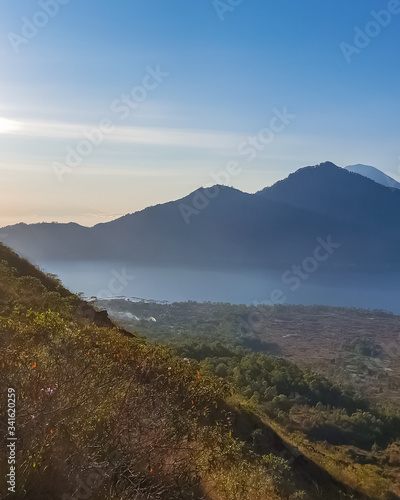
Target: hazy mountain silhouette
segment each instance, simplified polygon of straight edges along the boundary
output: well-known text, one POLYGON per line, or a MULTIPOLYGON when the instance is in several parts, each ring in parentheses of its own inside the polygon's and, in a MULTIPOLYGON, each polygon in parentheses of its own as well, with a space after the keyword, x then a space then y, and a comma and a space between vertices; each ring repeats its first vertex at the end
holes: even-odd
POLYGON ((167 265, 177 264, 196 267, 250 267, 286 268, 311 256, 318 245, 317 238, 325 239, 330 235, 332 241, 340 245, 324 263, 324 267, 350 269, 354 268, 389 269, 400 267, 400 191, 387 188, 363 176, 354 174, 331 163, 327 162, 317 166, 302 168, 283 180, 254 194, 249 194, 224 186, 215 186, 209 189, 201 188, 180 200, 150 207, 107 223, 88 228, 73 224, 46 223, 29 225, 21 224, 4 228, 1 232, 7 234, 6 243, 20 253, 39 263, 50 260, 124 260, 142 264, 167 265))
POLYGON ((355 164, 357 165, 352 165, 345 167, 348 171, 362 175, 374 181, 387 187, 398 189, 400 190, 400 183, 395 180, 375 167, 361 164, 355 164))

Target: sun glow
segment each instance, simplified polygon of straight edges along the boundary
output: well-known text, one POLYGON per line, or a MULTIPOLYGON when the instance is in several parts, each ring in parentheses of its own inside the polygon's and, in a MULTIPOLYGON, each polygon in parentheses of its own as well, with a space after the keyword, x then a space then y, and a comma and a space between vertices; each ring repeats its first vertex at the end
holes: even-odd
POLYGON ((0 135, 1 133, 5 134, 13 132, 21 128, 21 124, 18 122, 4 118, 0 117, 0 135))

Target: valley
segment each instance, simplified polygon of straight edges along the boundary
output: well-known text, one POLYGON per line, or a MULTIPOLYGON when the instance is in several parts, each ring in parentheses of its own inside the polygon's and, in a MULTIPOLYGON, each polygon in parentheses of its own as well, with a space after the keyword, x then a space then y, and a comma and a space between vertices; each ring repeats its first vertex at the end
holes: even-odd
MULTIPOLYGON (((400 450, 398 438, 400 432, 400 317, 382 311, 316 306, 248 306, 222 303, 198 303, 191 301, 172 304, 114 299, 96 301, 97 307, 106 308, 113 320, 126 330, 144 336, 148 341, 171 346, 189 364, 195 359, 203 370, 233 385, 235 392, 232 402, 249 408, 289 443, 297 447, 304 456, 325 468, 332 476, 379 498, 398 498, 395 494, 399 494, 400 450), (389 487, 394 497, 381 495, 389 487)), ((254 440, 263 447, 263 440, 254 440)))
POLYGON ((152 302, 102 299, 95 302, 99 307, 107 310, 111 317, 127 330, 140 332, 156 342, 182 342, 192 338, 199 342, 221 342, 225 345, 241 346, 255 352, 278 356, 305 367, 309 367, 333 381, 354 386, 363 393, 376 400, 391 401, 400 404, 400 317, 383 311, 317 306, 297 306, 293 305, 257 306, 187 302, 166 304, 152 302))

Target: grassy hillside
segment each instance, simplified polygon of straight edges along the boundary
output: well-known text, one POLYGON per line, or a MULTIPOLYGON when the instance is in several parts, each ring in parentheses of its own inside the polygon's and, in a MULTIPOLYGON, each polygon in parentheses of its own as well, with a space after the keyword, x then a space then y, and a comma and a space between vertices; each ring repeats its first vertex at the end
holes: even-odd
POLYGON ((263 421, 274 427, 282 436, 338 479, 379 498, 398 498, 400 490, 400 408, 398 395, 400 363, 397 339, 400 325, 400 318, 385 312, 315 306, 310 307, 298 306, 253 306, 188 302, 168 304, 115 300, 100 302, 121 325, 128 329, 139 330, 150 340, 171 345, 182 356, 196 359, 205 372, 220 377, 234 387, 235 397, 247 400, 263 421))
MULTIPOLYGON (((307 367, 339 384, 351 385, 358 391, 377 401, 388 401, 400 407, 400 316, 378 310, 373 311, 351 308, 323 306, 282 305, 268 306, 262 305, 254 306, 193 302, 165 304, 140 301, 136 302, 117 299, 109 300, 103 299, 96 302, 102 307, 121 325, 130 330, 140 329, 148 339, 176 344, 184 352, 185 341, 189 343, 192 350, 194 341, 198 342, 197 351, 206 358, 207 352, 201 348, 218 341, 231 350, 238 347, 283 358, 299 366, 307 367), (147 321, 152 316, 157 321, 147 321)), ((215 350, 208 355, 216 355, 215 350)))
POLYGON ((45 275, 5 247, 0 247, 0 278, 1 310, 0 314, 1 412, 2 453, 0 457, 1 473, 1 498, 69 500, 83 498, 118 500, 125 499, 247 499, 252 500, 378 498, 361 492, 335 477, 322 466, 291 444, 285 429, 276 427, 259 411, 258 402, 248 398, 228 377, 223 377, 199 360, 185 356, 167 346, 146 342, 144 338, 113 326, 106 314, 97 311, 67 290, 52 276, 45 275), (7 419, 7 394, 10 389, 16 394, 16 493, 7 491, 6 476, 9 467, 5 443, 10 431, 7 419))

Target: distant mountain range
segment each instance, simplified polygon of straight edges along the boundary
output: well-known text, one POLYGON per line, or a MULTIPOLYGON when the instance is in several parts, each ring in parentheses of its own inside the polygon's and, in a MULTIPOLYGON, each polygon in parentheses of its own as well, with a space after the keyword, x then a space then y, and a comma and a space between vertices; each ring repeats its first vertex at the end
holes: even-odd
POLYGON ((359 164, 344 167, 351 172, 359 174, 364 176, 384 186, 400 190, 400 183, 395 180, 391 177, 385 174, 377 168, 371 166, 359 164))
POLYGON ((138 212, 89 228, 74 223, 64 224, 59 223, 19 224, 1 229, 4 243, 39 264, 53 260, 111 260, 153 265, 177 265, 213 268, 268 268, 283 269, 300 264, 306 259, 310 267, 320 240, 337 244, 323 263, 325 269, 400 269, 400 190, 388 188, 362 175, 356 175, 329 162, 318 165, 302 168, 281 181, 254 194, 249 194, 224 186, 201 188, 179 200, 150 207, 138 212))

